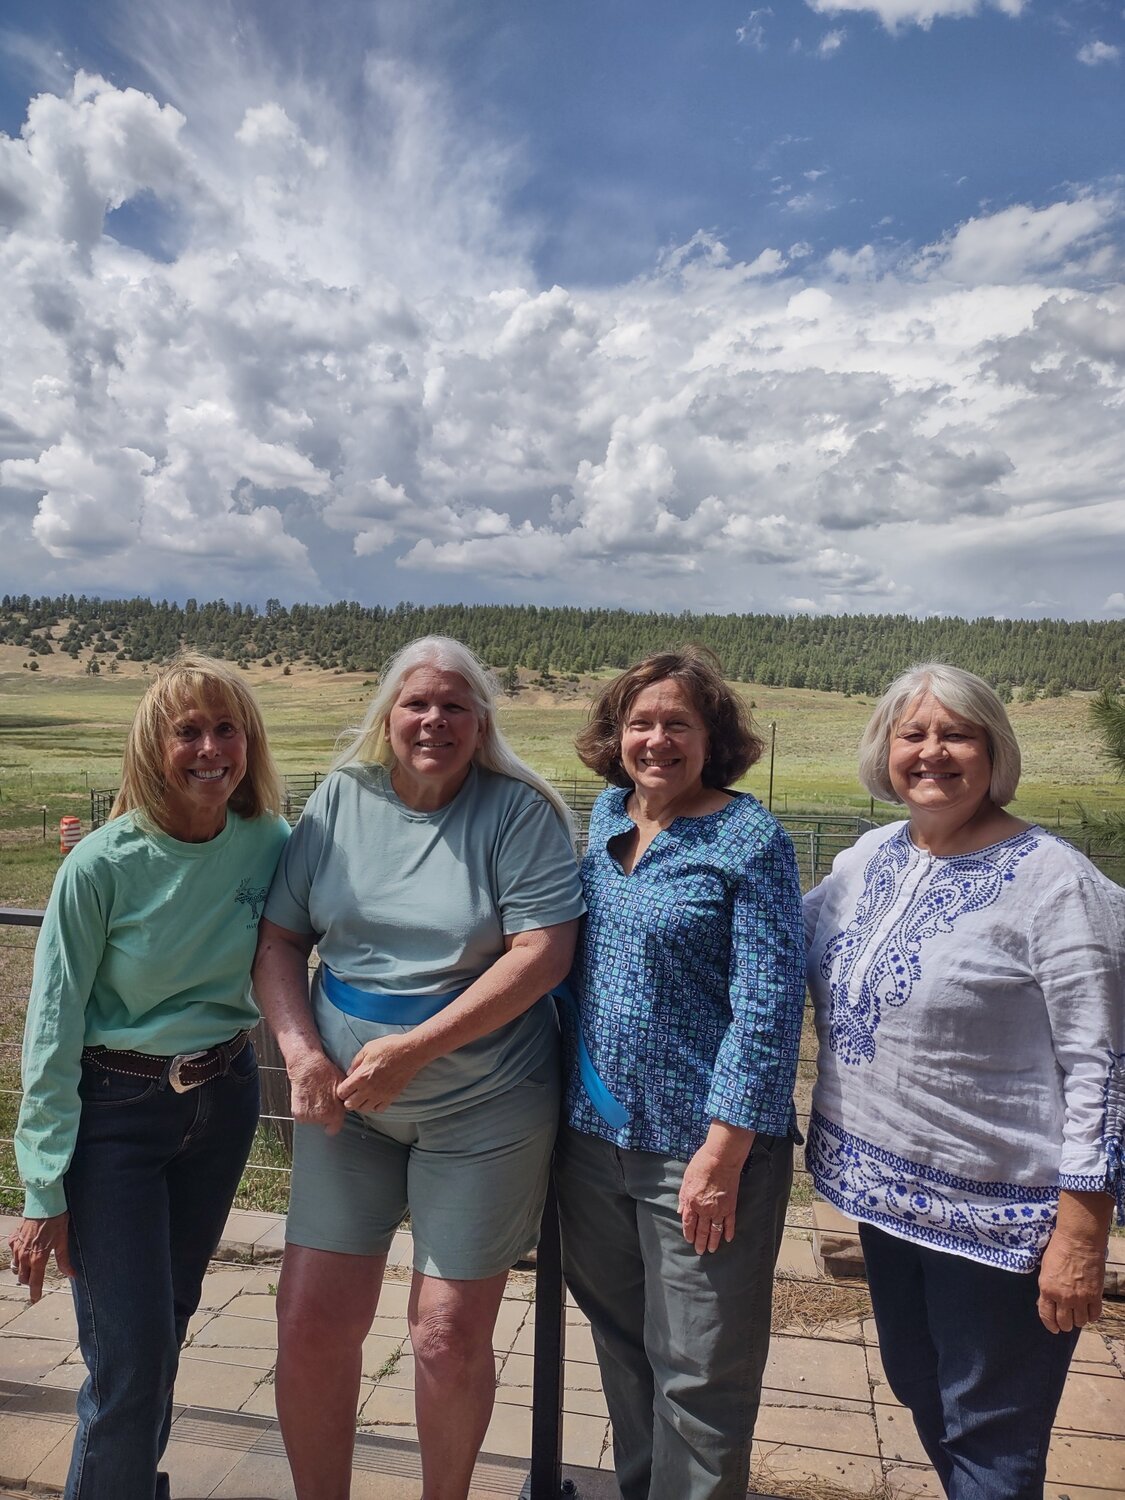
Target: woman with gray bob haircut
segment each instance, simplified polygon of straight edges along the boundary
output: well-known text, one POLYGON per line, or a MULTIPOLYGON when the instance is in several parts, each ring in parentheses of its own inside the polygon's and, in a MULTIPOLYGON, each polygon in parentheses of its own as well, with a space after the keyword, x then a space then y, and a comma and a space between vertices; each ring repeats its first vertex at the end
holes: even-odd
POLYGON ((1020 754, 1005 709, 989 685, 967 671, 930 662, 898 677, 881 699, 862 738, 859 775, 872 795, 904 804, 908 818, 864 834, 804 900, 809 984, 815 1007, 820 1059, 806 1156, 817 1190, 859 1224, 884 1368, 951 1500, 1029 1500, 1042 1495, 1051 1428, 1080 1330, 1101 1313, 1105 1254, 1114 1201, 1125 1210, 1125 895, 1072 846, 1005 810, 1019 784, 1020 754))
POLYGON ((1021 754, 1007 712, 993 689, 973 672, 939 663, 929 663, 914 667, 897 677, 884 693, 861 737, 858 772, 861 783, 877 800, 894 803, 901 800, 888 775, 889 753, 894 731, 908 705, 925 693, 930 693, 948 709, 985 730, 992 767, 989 798, 998 807, 1006 806, 1015 796, 1021 772, 1021 754))
POLYGON ((446 637, 426 637, 393 657, 367 714, 306 806, 267 901, 255 969, 255 988, 286 1060, 296 1123, 291 1197, 278 1299, 277 1410, 299 1500, 347 1500, 364 1343, 374 1318, 393 1234, 409 1211, 414 1270, 407 1315, 415 1362, 415 1400, 424 1496, 464 1500, 496 1395, 492 1335, 509 1268, 536 1240, 559 1113, 558 1024, 549 994, 569 969, 582 902, 567 810, 555 793, 509 749, 498 730, 489 675, 466 647, 446 637), (307 960, 314 943, 320 961, 310 993, 307 960))

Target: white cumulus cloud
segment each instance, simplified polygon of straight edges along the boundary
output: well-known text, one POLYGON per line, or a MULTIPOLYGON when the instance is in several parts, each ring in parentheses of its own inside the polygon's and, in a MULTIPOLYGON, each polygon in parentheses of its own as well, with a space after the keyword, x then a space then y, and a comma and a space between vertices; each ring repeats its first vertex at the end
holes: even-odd
POLYGON ((1092 67, 1107 63, 1116 63, 1120 60, 1121 50, 1119 46, 1103 42, 1099 40, 1094 40, 1082 46, 1077 53, 1078 60, 1085 65, 1092 67))
POLYGON ((924 245, 841 246, 819 256, 805 240, 738 259, 714 228, 702 229, 629 282, 596 288, 538 284, 527 249, 531 229, 505 206, 516 154, 452 110, 438 80, 383 52, 360 62, 358 92, 344 104, 314 80, 272 67, 256 52, 227 55, 204 28, 197 72, 162 81, 159 48, 151 41, 152 94, 84 74, 31 100, 22 132, 0 140, 0 566, 13 585, 93 591, 149 589, 244 598, 432 595, 616 602, 645 608, 896 609, 1023 612, 1031 599, 1061 598, 1060 611, 1118 613, 1125 345, 1119 252, 1123 200, 1119 187, 1059 189, 1052 201, 983 210, 924 245), (120 209, 158 225, 147 236, 120 209))
POLYGON ((811 9, 819 13, 831 15, 848 12, 873 13, 888 30, 893 31, 909 24, 929 28, 935 20, 971 18, 988 8, 995 9, 1013 18, 1020 17, 1028 0, 805 0, 811 9))

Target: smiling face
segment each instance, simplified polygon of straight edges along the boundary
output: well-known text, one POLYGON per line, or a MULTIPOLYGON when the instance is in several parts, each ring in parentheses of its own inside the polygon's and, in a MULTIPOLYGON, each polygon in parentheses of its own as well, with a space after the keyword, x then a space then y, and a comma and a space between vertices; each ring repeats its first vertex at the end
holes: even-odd
POLYGON ((481 738, 483 724, 466 680, 458 673, 423 666, 410 673, 403 682, 388 717, 386 732, 396 763, 392 773, 397 793, 412 805, 420 795, 427 804, 442 805, 434 797, 449 801, 464 780, 481 738))
POLYGON ((988 801, 992 776, 992 762, 986 730, 950 711, 929 692, 910 703, 892 735, 888 757, 888 775, 894 789, 912 814, 935 815, 947 814, 962 821, 972 816, 988 801))
POLYGON ((700 789, 709 746, 706 725, 690 694, 677 679, 665 679, 642 689, 628 707, 621 730, 620 756, 623 768, 636 787, 666 797, 680 798, 700 789))
POLYGON ((167 831, 186 841, 198 841, 214 837, 225 825, 228 800, 247 773, 247 737, 241 724, 219 703, 205 703, 201 706, 185 707, 173 715, 164 743, 165 807, 168 820, 167 831))

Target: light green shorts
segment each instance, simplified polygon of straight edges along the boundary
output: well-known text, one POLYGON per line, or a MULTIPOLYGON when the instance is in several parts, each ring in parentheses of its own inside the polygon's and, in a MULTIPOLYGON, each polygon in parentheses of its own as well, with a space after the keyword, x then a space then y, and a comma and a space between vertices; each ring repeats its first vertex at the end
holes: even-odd
POLYGON ((560 1083, 554 1059, 502 1094, 429 1121, 383 1121, 376 1115, 348 1114, 342 1132, 332 1137, 317 1125, 295 1125, 291 1198, 285 1236, 288 1243, 314 1249, 375 1256, 387 1253, 395 1231, 410 1210, 415 1271, 449 1280, 485 1280, 508 1269, 537 1242, 559 1112, 560 1083))

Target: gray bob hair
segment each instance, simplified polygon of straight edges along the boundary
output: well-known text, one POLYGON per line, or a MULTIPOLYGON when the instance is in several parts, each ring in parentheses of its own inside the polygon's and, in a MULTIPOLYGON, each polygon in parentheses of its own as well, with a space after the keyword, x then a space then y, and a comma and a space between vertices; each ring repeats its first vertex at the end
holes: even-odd
POLYGON ((549 802, 573 838, 573 820, 569 807, 554 788, 520 759, 510 747, 496 724, 495 702, 497 686, 491 674, 470 649, 455 639, 434 634, 410 642, 391 657, 382 671, 379 687, 359 725, 341 735, 340 748, 330 768, 334 770, 356 763, 376 763, 390 769, 396 761, 387 733, 388 718, 406 679, 415 671, 424 668, 455 673, 463 679, 481 723, 480 741, 472 760, 480 767, 528 784, 549 802))
POLYGON ((1021 770, 1021 755, 1006 709, 993 689, 978 676, 963 669, 941 663, 918 664, 895 679, 885 691, 865 729, 860 744, 858 773, 861 783, 872 796, 885 802, 901 802, 888 777, 890 741, 908 709, 920 696, 930 692, 947 710, 986 731, 992 768, 989 796, 994 805, 1003 807, 1015 797, 1021 770))

